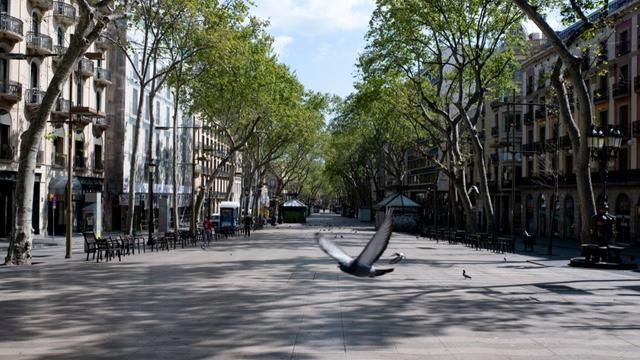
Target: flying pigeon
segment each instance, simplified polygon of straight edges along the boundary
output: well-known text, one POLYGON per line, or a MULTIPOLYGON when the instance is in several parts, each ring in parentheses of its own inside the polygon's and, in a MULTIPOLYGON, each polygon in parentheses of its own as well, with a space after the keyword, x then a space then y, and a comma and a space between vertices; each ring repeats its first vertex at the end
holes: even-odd
POLYGON ((403 254, 405 253, 397 252, 395 254, 394 252, 393 258, 388 262, 391 264, 395 264, 400 262, 401 261, 406 259, 406 256, 403 254))
POLYGON ((466 274, 466 270, 465 272, 464 268, 462 273, 465 280, 468 279, 472 279, 472 277, 466 274))
POLYGON ((376 269, 373 265, 380 257, 387 247, 392 231, 392 217, 390 211, 387 215, 381 226, 373 236, 359 255, 355 259, 348 255, 341 249, 332 242, 319 234, 316 234, 316 239, 321 249, 328 255, 339 263, 338 267, 344 272, 359 277, 377 277, 393 271, 393 268, 385 269, 376 269))

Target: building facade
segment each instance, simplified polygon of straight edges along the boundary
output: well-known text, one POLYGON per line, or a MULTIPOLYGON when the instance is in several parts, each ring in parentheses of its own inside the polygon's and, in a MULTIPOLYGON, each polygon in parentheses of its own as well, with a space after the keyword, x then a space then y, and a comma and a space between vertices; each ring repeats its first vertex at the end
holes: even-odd
MULTIPOLYGON (((79 60, 68 82, 63 88, 50 117, 37 157, 32 225, 35 234, 63 234, 65 230, 65 191, 68 160, 73 162, 73 193, 74 231, 81 231, 101 225, 102 196, 104 185, 104 173, 103 158, 105 148, 104 133, 108 126, 106 97, 105 93, 112 83, 109 55, 109 43, 103 37, 89 48, 86 57, 79 60), (69 146, 69 126, 72 126, 72 147, 69 146)), ((30 117, 38 110, 49 82, 61 57, 65 53, 78 18, 77 7, 69 1, 0 0, 0 54, 27 54, 27 60, 16 60, 0 59, 0 236, 9 236, 13 220, 14 193, 19 153, 19 135, 27 129, 30 117)))
MULTIPOLYGON (((640 130, 638 99, 640 90, 638 43, 640 16, 636 8, 638 1, 621 0, 610 2, 610 16, 613 26, 601 30, 587 43, 580 43, 581 48, 589 44, 591 49, 583 66, 586 71, 588 87, 593 100, 594 123, 601 127, 615 126, 620 128, 624 137, 617 159, 609 169, 608 193, 610 213, 616 217, 616 230, 620 242, 635 242, 640 231, 640 161, 638 141, 640 130)), ((524 79, 522 89, 527 106, 523 118, 523 158, 521 195, 523 200, 522 220, 525 229, 544 237, 554 237, 578 240, 580 226, 579 201, 575 187, 576 182, 573 156, 567 132, 553 105, 556 101, 550 93, 549 73, 557 57, 541 36, 536 36, 541 46, 523 64, 524 79), (548 179, 558 178, 557 184, 548 179)), ((591 167, 597 206, 602 195, 602 182, 599 175, 597 162, 592 162, 591 167)), ((579 24, 563 30, 559 35, 568 36, 579 24)), ((575 101, 570 95, 570 102, 574 116, 577 116, 575 101)))
MULTIPOLYGON (((150 85, 145 87, 138 152, 133 155, 133 140, 141 90, 140 82, 135 73, 132 62, 140 70, 142 57, 141 48, 142 36, 136 29, 128 27, 126 31, 121 31, 119 36, 126 37, 131 44, 130 62, 122 50, 115 48, 110 57, 114 73, 113 86, 108 94, 110 126, 106 136, 109 146, 105 154, 108 176, 106 181, 105 208, 105 226, 107 230, 114 231, 124 230, 128 205, 129 182, 134 180, 136 193, 135 208, 135 218, 136 230, 148 229, 148 211, 150 206, 149 191, 150 178, 147 165, 151 162, 156 165, 153 177, 154 207, 157 212, 156 221, 162 222, 161 215, 171 214, 173 186, 173 154, 177 152, 178 194, 178 203, 179 217, 183 218, 189 215, 191 192, 191 155, 193 140, 192 130, 194 120, 179 109, 177 120, 178 124, 177 149, 173 145, 174 96, 172 88, 164 86, 155 95, 153 107, 154 130, 152 148, 152 158, 148 159, 150 123, 151 119, 150 106, 150 85), (135 158, 137 165, 135 178, 130 180, 130 167, 135 158)), ((174 219, 167 219, 169 226, 173 226, 174 219)))

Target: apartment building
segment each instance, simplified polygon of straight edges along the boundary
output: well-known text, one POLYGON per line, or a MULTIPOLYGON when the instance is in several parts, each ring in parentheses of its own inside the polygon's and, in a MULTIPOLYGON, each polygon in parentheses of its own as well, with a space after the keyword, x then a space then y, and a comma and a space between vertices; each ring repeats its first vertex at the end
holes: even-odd
MULTIPOLYGON (((593 107, 596 125, 601 126, 615 125, 623 131, 624 140, 616 161, 610 169, 608 188, 610 213, 616 217, 616 228, 619 240, 626 242, 635 241, 640 231, 640 163, 638 140, 640 129, 638 99, 640 88, 638 44, 640 17, 636 8, 638 1, 620 0, 611 2, 609 12, 613 23, 612 27, 603 29, 587 44, 597 51, 590 51, 588 59, 583 65, 588 77, 588 87, 593 99, 593 107)), ((525 102, 529 103, 523 117, 523 157, 521 194, 524 206, 522 218, 525 229, 545 237, 552 236, 571 239, 578 239, 580 224, 578 199, 575 189, 574 161, 568 135, 555 109, 547 105, 556 102, 550 93, 549 73, 557 57, 551 47, 541 37, 535 36, 540 45, 523 64, 524 78, 522 88, 525 102), (549 178, 558 178, 557 187, 549 178)), ((597 171, 597 162, 591 165, 595 196, 599 199, 602 195, 602 182, 597 171)), ((569 36, 580 25, 576 24, 560 32, 561 37, 569 36)), ((575 102, 572 95, 569 100, 576 117, 575 102)), ((599 16, 595 12, 592 17, 599 16)))
MULTIPOLYGON (((173 117, 175 105, 172 89, 165 86, 158 91, 153 99, 154 123, 152 150, 152 158, 148 159, 150 123, 150 85, 145 88, 138 152, 133 155, 133 139, 141 87, 132 64, 121 49, 113 49, 110 58, 114 72, 113 85, 108 94, 110 127, 107 132, 106 138, 109 145, 105 154, 107 172, 105 202, 105 227, 110 231, 119 231, 125 228, 128 205, 129 182, 134 180, 136 193, 135 208, 135 223, 138 231, 148 227, 148 213, 150 206, 149 192, 150 176, 147 165, 151 162, 156 165, 153 176, 154 209, 158 214, 154 218, 161 222, 165 219, 161 216, 172 214, 173 174, 173 154, 177 152, 178 174, 178 202, 179 216, 184 217, 188 215, 191 193, 191 155, 193 140, 193 120, 180 109, 178 113, 177 149, 173 145, 173 117), (135 178, 130 180, 130 167, 135 158, 137 165, 135 178), (158 211, 161 206, 164 211, 158 211)), ((120 37, 126 37, 131 44, 132 51, 129 55, 136 67, 140 70, 142 33, 130 27, 125 30, 120 30, 120 37)), ((174 219, 168 218, 166 223, 171 227, 174 219)))
MULTIPOLYGON (((41 140, 37 160, 34 185, 33 230, 35 234, 62 234, 65 230, 65 189, 67 178, 67 161, 73 160, 73 192, 74 232, 89 229, 100 231, 104 178, 103 173, 104 133, 108 126, 106 115, 105 91, 112 83, 110 64, 107 60, 110 44, 102 38, 89 48, 86 57, 79 61, 68 83, 64 86, 51 115, 45 134, 41 140), (68 146, 69 126, 72 126, 72 147, 68 146)), ((13 219, 14 197, 20 134, 28 128, 30 118, 38 110, 49 82, 61 57, 65 53, 78 18, 76 5, 69 1, 31 0, 0 0, 0 54, 27 54, 27 60, 14 60, 0 59, 0 236, 9 236, 13 219)))
POLYGON ((239 202, 242 191, 242 157, 240 153, 237 153, 235 159, 235 168, 230 160, 214 175, 215 170, 228 154, 229 150, 229 146, 224 140, 222 130, 215 126, 208 125, 200 120, 196 120, 196 127, 194 134, 196 141, 196 159, 197 168, 195 183, 197 189, 208 189, 205 195, 205 202, 201 213, 205 215, 210 214, 219 213, 219 206, 222 201, 232 201, 239 202), (233 182, 229 190, 229 183, 233 177, 233 182), (227 197, 227 190, 230 191, 227 197))

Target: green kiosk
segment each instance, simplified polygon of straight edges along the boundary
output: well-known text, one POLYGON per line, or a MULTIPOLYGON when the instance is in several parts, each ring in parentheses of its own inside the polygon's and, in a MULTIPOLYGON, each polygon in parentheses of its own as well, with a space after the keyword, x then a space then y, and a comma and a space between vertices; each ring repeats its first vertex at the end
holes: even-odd
POLYGON ((289 200, 281 205, 281 212, 284 223, 306 223, 307 207, 304 203, 299 200, 294 198, 289 200))

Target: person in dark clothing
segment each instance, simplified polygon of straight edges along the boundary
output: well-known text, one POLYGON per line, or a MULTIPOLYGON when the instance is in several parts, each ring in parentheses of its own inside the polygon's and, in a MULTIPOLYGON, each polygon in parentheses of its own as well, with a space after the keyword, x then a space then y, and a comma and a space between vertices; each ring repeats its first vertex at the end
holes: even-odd
POLYGON ((251 217, 252 216, 245 216, 243 220, 244 223, 245 237, 250 237, 250 233, 251 227, 253 221, 251 217))

